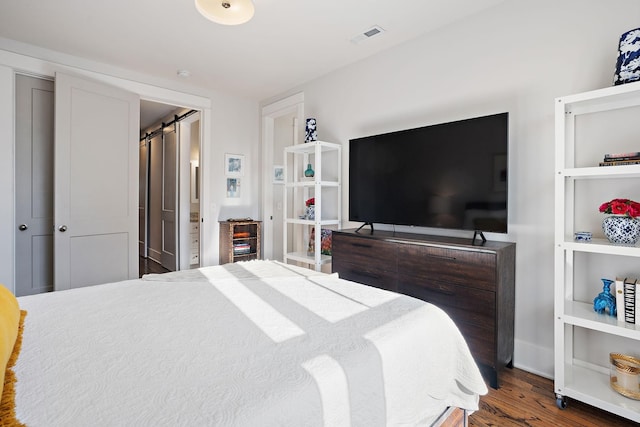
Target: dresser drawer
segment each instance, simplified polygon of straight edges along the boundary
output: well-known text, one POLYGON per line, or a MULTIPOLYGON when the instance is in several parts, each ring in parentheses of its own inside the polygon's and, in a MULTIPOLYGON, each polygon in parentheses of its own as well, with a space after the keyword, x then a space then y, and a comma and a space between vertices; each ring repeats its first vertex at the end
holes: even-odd
POLYGON ((432 281, 417 281, 416 278, 400 274, 398 281, 398 292, 418 298, 438 306, 447 312, 454 320, 469 321, 480 323, 488 329, 493 330, 495 319, 496 302, 494 292, 478 289, 469 288, 461 285, 432 281))
POLYGON ((332 239, 332 253, 333 259, 347 258, 351 264, 372 268, 378 268, 383 265, 385 271, 397 271, 397 266, 396 262, 397 258, 397 245, 393 243, 365 238, 346 236, 339 233, 334 233, 332 239))
POLYGON ((464 337, 473 356, 476 362, 486 365, 493 368, 497 368, 496 360, 497 350, 496 336, 494 330, 489 330, 480 325, 459 321, 452 318, 464 337))
POLYGON ((410 271, 412 276, 423 279, 440 281, 447 283, 453 283, 492 291, 496 291, 496 258, 495 254, 476 251, 460 250, 453 248, 447 248, 409 244, 400 244, 398 251, 398 271, 410 271))
POLYGON ((392 291, 397 291, 396 278, 396 273, 387 271, 379 267, 375 263, 368 266, 356 265, 342 260, 334 256, 332 263, 332 271, 338 274, 340 278, 375 287, 392 291))

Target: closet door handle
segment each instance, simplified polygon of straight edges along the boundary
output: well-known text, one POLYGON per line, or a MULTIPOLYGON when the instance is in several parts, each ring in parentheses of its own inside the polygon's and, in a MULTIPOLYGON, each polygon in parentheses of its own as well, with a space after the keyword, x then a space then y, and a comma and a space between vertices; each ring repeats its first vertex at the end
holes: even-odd
POLYGON ((17 228, 21 231, 26 231, 28 228, 29 227, 25 224, 22 224, 17 228))
POLYGON ((63 225, 59 227, 59 231, 62 232, 66 232, 67 230, 67 226, 65 225, 63 225))

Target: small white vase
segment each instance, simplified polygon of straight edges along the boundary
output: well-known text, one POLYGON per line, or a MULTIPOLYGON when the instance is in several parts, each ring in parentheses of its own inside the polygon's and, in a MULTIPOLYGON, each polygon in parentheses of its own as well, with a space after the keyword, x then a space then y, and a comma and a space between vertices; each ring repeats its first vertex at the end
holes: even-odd
POLYGON ((636 244, 640 237, 640 222, 638 219, 625 216, 614 216, 605 217, 602 224, 603 232, 610 242, 620 244, 636 244))

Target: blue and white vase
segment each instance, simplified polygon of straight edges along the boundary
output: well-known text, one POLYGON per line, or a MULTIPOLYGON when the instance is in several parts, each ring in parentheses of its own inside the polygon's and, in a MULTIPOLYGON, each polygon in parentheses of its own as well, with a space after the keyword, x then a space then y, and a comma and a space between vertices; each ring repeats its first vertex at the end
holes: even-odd
POLYGON ((305 212, 305 216, 307 220, 315 220, 315 205, 309 205, 311 206, 307 206, 305 212))
POLYGON ((604 219, 602 225, 603 231, 608 240, 613 243, 620 244, 636 244, 636 243, 640 237, 640 222, 638 219, 625 216, 617 216, 609 216, 604 219))
POLYGON ((624 33, 620 38, 614 78, 614 85, 619 85, 640 80, 640 27, 624 33))
POLYGON ((305 142, 310 142, 317 141, 317 122, 315 118, 307 118, 306 120, 305 133, 305 142))

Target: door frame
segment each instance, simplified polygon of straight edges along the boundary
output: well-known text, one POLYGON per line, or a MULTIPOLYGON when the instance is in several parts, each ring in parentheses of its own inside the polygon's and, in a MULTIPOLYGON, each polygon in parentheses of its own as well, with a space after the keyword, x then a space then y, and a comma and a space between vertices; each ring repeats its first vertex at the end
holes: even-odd
MULTIPOLYGON (((273 258, 272 247, 265 242, 273 242, 274 237, 273 225, 272 221, 273 215, 273 172, 274 160, 273 156, 275 120, 280 117, 294 113, 299 123, 304 123, 304 93, 301 92, 267 105, 262 108, 262 146, 263 168, 262 205, 263 231, 263 258, 268 259, 273 258)), ((294 136, 294 144, 298 143, 300 136, 297 131, 294 136)), ((281 240, 283 236, 275 236, 281 240)))
MULTIPOLYGON (((191 197, 191 166, 190 157, 191 125, 197 121, 199 122, 200 133, 198 166, 200 175, 204 172, 201 167, 203 145, 201 112, 198 111, 193 114, 183 119, 178 123, 179 129, 180 170, 179 187, 179 200, 180 207, 179 226, 181 238, 179 242, 180 248, 180 260, 179 267, 181 270, 191 268, 189 255, 191 247, 190 242, 186 237, 191 235, 191 231, 190 210, 192 202, 191 197)), ((200 189, 198 198, 199 212, 198 224, 202 225, 202 216, 203 210, 202 197, 203 193, 202 188, 202 175, 198 184, 200 189)), ((200 245, 199 252, 199 258, 202 262, 202 245, 200 245)), ((198 241, 201 242, 202 234, 199 234, 198 241)), ((202 227, 197 227, 200 231, 202 227)))
MULTIPOLYGON (((0 236, 6 236, 6 240, 0 242, 0 282, 10 290, 15 293, 15 237, 13 232, 15 221, 15 197, 16 191, 14 173, 15 169, 14 154, 15 134, 14 130, 15 116, 15 74, 25 74, 43 78, 53 79, 56 71, 69 72, 130 91, 144 99, 199 110, 201 114, 201 141, 212 141, 212 100, 208 98, 123 78, 71 66, 66 66, 49 60, 45 60, 0 49, 0 151, 12 154, 8 156, 0 156, 0 193, 10 195, 11 202, 0 207, 0 236)), ((204 263, 211 257, 212 245, 209 241, 215 230, 215 218, 210 210, 202 210, 201 215, 201 235, 206 237, 201 246, 201 259, 204 263)), ((210 206, 212 197, 206 188, 212 173, 207 164, 206 151, 203 143, 200 165, 202 171, 201 190, 201 206, 210 206)), ((98 65, 84 62, 87 68, 98 65)))

